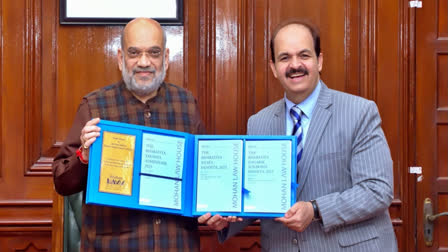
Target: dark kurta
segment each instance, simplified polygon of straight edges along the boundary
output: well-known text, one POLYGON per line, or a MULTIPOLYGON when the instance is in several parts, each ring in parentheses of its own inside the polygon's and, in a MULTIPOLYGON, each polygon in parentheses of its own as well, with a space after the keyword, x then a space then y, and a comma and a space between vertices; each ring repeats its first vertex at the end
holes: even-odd
MULTIPOLYGON (((205 129, 200 117, 196 101, 191 93, 182 88, 172 84, 163 83, 160 87, 156 96, 144 103, 135 98, 126 88, 122 81, 93 92, 85 96, 78 109, 74 122, 65 142, 56 156, 53 165, 54 181, 56 191, 62 195, 68 195, 85 190, 87 179, 87 165, 82 164, 76 157, 75 152, 81 146, 80 137, 81 130, 87 121, 96 117, 103 119, 198 134, 203 134, 205 129)), ((83 204, 83 221, 81 237, 82 251, 199 251, 199 237, 196 219, 164 214, 143 211, 83 204)))

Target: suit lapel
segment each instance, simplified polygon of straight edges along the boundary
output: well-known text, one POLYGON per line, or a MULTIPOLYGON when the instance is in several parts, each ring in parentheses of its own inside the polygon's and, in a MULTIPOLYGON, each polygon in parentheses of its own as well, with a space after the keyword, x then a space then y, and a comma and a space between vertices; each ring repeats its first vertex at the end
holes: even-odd
POLYGON ((297 195, 298 200, 299 198, 304 186, 306 182, 309 171, 313 160, 316 149, 319 144, 321 138, 329 120, 332 116, 332 112, 328 109, 332 103, 332 97, 330 91, 322 81, 322 86, 320 92, 316 105, 314 109, 307 136, 303 152, 302 158, 298 164, 298 183, 299 185, 297 195))
POLYGON ((281 100, 275 103, 273 107, 273 110, 272 127, 270 127, 272 130, 271 135, 285 135, 285 127, 286 129, 285 122, 285 104, 284 99, 281 99, 281 100))

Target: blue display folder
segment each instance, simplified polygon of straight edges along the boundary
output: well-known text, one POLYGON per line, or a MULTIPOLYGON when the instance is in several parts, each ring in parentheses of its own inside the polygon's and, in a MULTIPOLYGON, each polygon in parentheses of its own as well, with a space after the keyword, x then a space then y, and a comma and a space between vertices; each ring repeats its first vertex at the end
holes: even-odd
POLYGON ((251 217, 273 217, 282 216, 296 201, 296 140, 295 136, 196 135, 175 131, 102 120, 98 125, 101 129, 101 134, 90 147, 86 203, 129 208, 188 216, 198 216, 208 212, 215 214, 251 217))

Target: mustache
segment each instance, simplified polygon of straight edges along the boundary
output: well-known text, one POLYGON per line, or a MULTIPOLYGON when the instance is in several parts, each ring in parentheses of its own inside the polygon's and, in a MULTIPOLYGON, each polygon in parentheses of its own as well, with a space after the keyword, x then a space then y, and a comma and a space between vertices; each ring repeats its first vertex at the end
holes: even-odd
POLYGON ((135 67, 137 68, 133 69, 133 74, 137 73, 138 72, 146 72, 155 73, 156 71, 156 69, 152 67, 144 67, 146 68, 139 67, 135 67))
POLYGON ((291 75, 298 73, 300 74, 307 75, 309 74, 309 71, 307 69, 302 66, 301 66, 297 68, 290 68, 287 72, 286 70, 285 76, 287 77, 291 77, 291 75))

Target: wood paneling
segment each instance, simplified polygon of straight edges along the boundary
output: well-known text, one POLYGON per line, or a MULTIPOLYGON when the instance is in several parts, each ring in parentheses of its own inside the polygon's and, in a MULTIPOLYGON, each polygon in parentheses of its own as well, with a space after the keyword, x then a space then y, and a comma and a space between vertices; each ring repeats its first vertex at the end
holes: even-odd
POLYGON ((437 77, 438 75, 437 82, 437 107, 442 110, 446 108, 448 108, 448 71, 447 73, 448 65, 448 53, 439 53, 437 56, 437 77))
POLYGON ((448 178, 447 174, 448 162, 446 153, 448 144, 448 95, 446 94, 448 85, 447 69, 448 65, 448 40, 446 39, 448 14, 446 10, 448 6, 448 0, 440 0, 436 1, 424 1, 425 7, 416 12, 416 86, 415 115, 416 119, 415 128, 415 164, 423 167, 423 173, 416 185, 416 218, 417 250, 422 252, 431 251, 448 251, 448 244, 446 239, 448 232, 446 216, 442 216, 434 221, 434 233, 432 246, 426 246, 423 237, 424 231, 423 220, 423 203, 426 198, 431 199, 434 214, 448 211, 447 201, 448 189, 448 178))
MULTIPOLYGON (((438 176, 441 181, 446 180, 444 181, 448 180, 448 159, 447 155, 448 145, 448 123, 446 120, 445 122, 440 124, 437 128, 437 138, 442 140, 440 141, 436 142, 438 143, 436 148, 437 152, 437 157, 436 172, 438 176)), ((443 190, 440 191, 444 192, 448 192, 448 187, 444 187, 447 189, 443 190)))
POLYGON ((200 227, 201 243, 200 252, 222 252, 237 251, 252 252, 256 252, 260 251, 261 246, 259 232, 260 234, 260 225, 254 225, 247 228, 241 232, 231 239, 222 244, 219 244, 216 231, 211 230, 207 227, 203 226, 200 227))
POLYGON ((437 8, 438 12, 438 16, 437 14, 438 20, 438 28, 437 30, 439 39, 440 38, 447 38, 448 36, 448 21, 446 17, 446 13, 448 9, 448 1, 446 0, 437 0, 438 4, 437 8))
POLYGON ((1 82, 0 114, 2 123, 0 136, 1 140, 0 191, 0 251, 51 251, 52 202, 50 196, 53 188, 49 166, 41 167, 39 162, 41 155, 41 140, 42 106, 43 91, 42 84, 42 7, 43 1, 21 0, 23 1, 1 1, 0 11, 1 15, 1 31, 0 74, 1 82))
MULTIPOLYGON (((408 1, 368 0, 282 0, 189 0, 184 2, 184 26, 166 26, 170 52, 170 64, 167 76, 167 81, 189 88, 198 99, 202 117, 209 134, 245 134, 247 118, 283 96, 283 89, 271 73, 269 66, 270 53, 269 44, 272 29, 282 20, 292 17, 306 18, 320 26, 324 59, 322 79, 332 88, 372 99, 377 102, 383 121, 383 127, 391 148, 394 165, 394 182, 395 198, 390 209, 401 251, 410 251, 413 245, 414 217, 412 194, 415 186, 414 177, 406 175, 408 164, 414 161, 413 151, 414 115, 413 54, 413 24, 414 10, 408 10, 408 1)), ((59 25, 58 0, 28 0, 0 1, 0 69, 1 90, 0 103, 0 137, 2 144, 0 148, 0 250, 10 250, 10 245, 3 245, 13 236, 17 241, 15 249, 44 250, 51 247, 43 244, 51 238, 61 236, 49 233, 52 224, 60 225, 61 201, 53 198, 53 188, 51 176, 51 161, 67 134, 82 96, 95 89, 117 81, 120 77, 116 57, 122 26, 73 26, 59 25), (20 244, 19 232, 25 232, 20 244)), ((258 226, 252 226, 246 232, 223 245, 217 245, 215 233, 202 228, 204 251, 234 251, 239 245, 247 251, 257 251, 259 247, 258 226)), ((446 37, 447 20, 440 19, 438 26, 438 37, 446 37)), ((438 13, 447 6, 447 0, 439 0, 438 13)), ((442 54, 439 65, 441 74, 446 60, 442 54)), ((440 94, 446 93, 447 87, 439 84, 440 94)), ((440 117, 446 119, 446 111, 440 111, 440 117)), ((445 105, 446 96, 439 99, 445 105)), ((54 227, 54 233, 62 231, 54 227)))
POLYGON ((50 227, 45 230, 32 230, 34 229, 27 230, 22 228, 19 230, 14 230, 0 231, 0 247, 3 251, 26 252, 48 252, 53 251, 51 245, 51 231, 50 227))
MULTIPOLYGON (((376 18, 373 18, 371 26, 374 32, 373 39, 375 47, 371 50, 373 60, 370 66, 373 69, 369 78, 367 97, 376 101, 383 120, 382 125, 391 150, 392 159, 394 160, 394 200, 390 210, 395 230, 403 228, 403 223, 407 223, 405 213, 405 209, 401 207, 408 200, 403 193, 403 186, 407 176, 406 169, 407 152, 404 151, 406 146, 404 141, 406 137, 407 122, 406 118, 408 114, 405 96, 407 89, 406 77, 408 73, 403 70, 407 68, 406 54, 407 44, 403 43, 405 34, 401 25, 407 21, 402 10, 406 10, 406 3, 403 1, 372 1, 372 4, 376 10, 376 18)), ((398 236, 399 248, 406 251, 408 245, 405 242, 406 237, 398 236)))
MULTIPOLYGON (((448 247, 448 227, 448 218, 442 218, 439 218, 435 224, 436 226, 435 228, 437 232, 435 234, 439 243, 438 245, 440 249, 439 251, 443 251, 442 248, 447 249, 448 247)), ((434 209, 436 213, 448 212, 448 194, 446 191, 445 194, 439 196, 437 200, 438 200, 438 205, 434 209)), ((447 138, 444 139, 448 139, 448 136, 447 138)))

